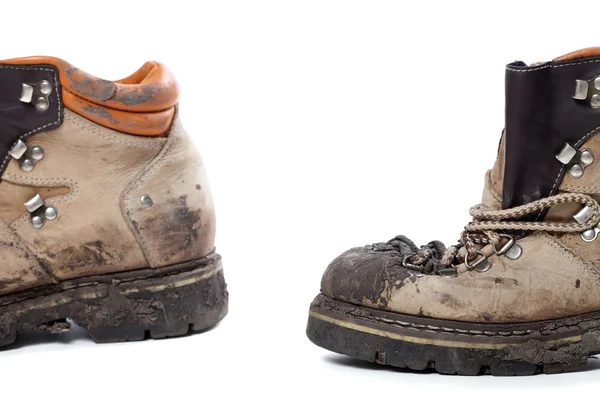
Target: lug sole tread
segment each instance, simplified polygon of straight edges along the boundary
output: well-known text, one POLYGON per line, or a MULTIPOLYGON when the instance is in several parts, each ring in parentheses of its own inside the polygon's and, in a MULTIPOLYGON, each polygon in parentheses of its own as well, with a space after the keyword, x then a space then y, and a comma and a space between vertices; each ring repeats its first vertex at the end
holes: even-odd
MULTIPOLYGON (((580 370, 587 364, 588 358, 600 352, 600 329, 595 328, 583 335, 582 340, 566 344, 546 344, 534 338, 526 342, 511 345, 510 349, 490 349, 444 346, 414 342, 388 337, 377 332, 362 331, 354 325, 342 325, 343 315, 339 312, 344 309, 352 310, 357 316, 368 315, 368 308, 363 308, 320 295, 311 306, 307 329, 307 337, 315 344, 330 351, 382 365, 415 371, 435 371, 442 374, 471 376, 489 374, 496 376, 524 376, 544 373, 551 374, 580 370), (324 312, 323 306, 325 300, 328 307, 332 308, 331 315, 332 319, 322 319, 324 312), (548 362, 537 360, 543 352, 548 352, 548 362)), ((388 326, 392 328, 393 324, 384 324, 377 322, 377 327, 388 326)), ((490 337, 479 337, 485 339, 490 337)))

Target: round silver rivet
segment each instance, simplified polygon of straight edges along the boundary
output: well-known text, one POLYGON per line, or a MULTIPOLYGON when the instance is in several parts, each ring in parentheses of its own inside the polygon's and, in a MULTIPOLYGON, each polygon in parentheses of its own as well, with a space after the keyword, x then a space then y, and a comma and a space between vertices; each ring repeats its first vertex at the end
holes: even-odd
POLYGON ((599 109, 600 107, 600 94, 595 94, 591 97, 590 101, 590 105, 595 109, 599 109))
POLYGON ((24 159, 20 164, 20 169, 25 172, 29 172, 33 171, 34 167, 34 166, 33 162, 29 159, 24 159))
POLYGON ((594 229, 590 229, 583 232, 582 232, 581 236, 584 241, 589 242, 595 241, 597 234, 595 230, 594 229))
POLYGON ((594 161, 594 156, 591 150, 584 150, 581 154, 580 159, 581 163, 585 166, 587 166, 591 165, 594 161))
POLYGON ((40 97, 35 100, 35 108, 41 111, 45 111, 49 108, 49 104, 48 100, 44 97, 40 97))
POLYGON ((31 150, 31 158, 32 158, 37 161, 38 161, 44 158, 44 150, 39 146, 34 146, 31 150))
POLYGON ((49 207, 47 207, 44 213, 45 219, 51 221, 56 219, 57 217, 57 209, 51 206, 49 207))
POLYGON ((595 88, 598 90, 600 90, 600 77, 597 77, 594 82, 595 88))
POLYGON ((505 254, 506 257, 511 260, 515 260, 519 259, 522 255, 522 249, 518 244, 514 244, 505 254))
POLYGON ((51 94, 53 89, 51 83, 45 80, 41 82, 39 86, 40 90, 41 93, 45 95, 49 95, 51 94))
POLYGON ((577 179, 582 177, 584 173, 583 171, 583 167, 581 165, 577 164, 576 164, 572 166, 571 166, 568 172, 571 177, 577 179))
POLYGON ((44 221, 42 217, 38 216, 33 216, 30 222, 32 227, 36 229, 39 229, 43 227, 44 223, 44 221))
POLYGON ((143 195, 140 200, 143 207, 148 208, 153 206, 153 201, 151 197, 147 195, 143 195))

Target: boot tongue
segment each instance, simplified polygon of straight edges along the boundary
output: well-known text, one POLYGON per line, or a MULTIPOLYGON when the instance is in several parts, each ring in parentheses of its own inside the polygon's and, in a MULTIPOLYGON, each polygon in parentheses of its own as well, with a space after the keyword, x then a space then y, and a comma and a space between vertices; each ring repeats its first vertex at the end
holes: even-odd
POLYGON ((600 74, 600 48, 591 48, 573 52, 560 57, 551 62, 529 66, 522 62, 516 62, 508 65, 506 71, 506 118, 505 129, 498 159, 490 178, 490 183, 502 197, 502 208, 508 208, 518 206, 555 194, 564 176, 565 166, 555 157, 567 144, 577 149, 600 128, 600 109, 593 109, 590 100, 596 92, 594 81, 600 74), (576 86, 582 86, 581 80, 589 87, 588 95, 581 100, 576 97, 576 86))

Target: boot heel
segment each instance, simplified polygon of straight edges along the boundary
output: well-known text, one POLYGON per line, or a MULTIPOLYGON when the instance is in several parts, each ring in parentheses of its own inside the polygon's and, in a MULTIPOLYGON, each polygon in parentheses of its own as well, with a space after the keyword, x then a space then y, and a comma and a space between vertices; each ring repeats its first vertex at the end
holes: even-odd
POLYGON ((58 333, 69 329, 68 319, 83 327, 96 342, 110 342, 140 340, 148 338, 162 338, 184 335, 191 331, 202 331, 215 325, 227 314, 228 295, 222 269, 221 258, 218 254, 212 253, 202 259, 158 269, 146 269, 95 276, 65 281, 57 285, 36 290, 33 297, 31 291, 0 297, 0 347, 14 342, 19 334, 33 330, 48 331, 58 333))
POLYGON ((88 303, 85 297, 80 298, 77 309, 72 308, 71 318, 78 324, 85 328, 95 342, 112 342, 141 340, 149 338, 157 339, 184 335, 193 331, 201 331, 216 325, 227 313, 228 296, 219 255, 218 259, 211 264, 191 270, 154 278, 117 282, 107 286, 106 296, 99 300, 92 296, 88 303))

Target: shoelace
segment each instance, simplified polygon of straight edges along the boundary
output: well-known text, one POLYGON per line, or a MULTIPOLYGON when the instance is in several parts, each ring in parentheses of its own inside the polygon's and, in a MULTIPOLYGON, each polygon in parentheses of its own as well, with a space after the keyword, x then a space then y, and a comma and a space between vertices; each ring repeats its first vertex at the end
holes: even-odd
MULTIPOLYGON (((503 239, 514 242, 514 238, 501 232, 514 231, 543 231, 561 233, 581 232, 594 228, 600 221, 600 204, 594 199, 588 195, 579 193, 564 193, 559 195, 548 197, 520 206, 503 210, 488 210, 479 205, 472 207, 469 212, 473 219, 465 228, 461 235, 460 244, 448 247, 444 253, 440 261, 433 265, 427 265, 431 274, 439 274, 448 273, 452 275, 456 274, 454 267, 464 263, 468 269, 474 268, 470 264, 480 255, 487 258, 477 247, 481 245, 490 244, 494 246, 494 251, 501 251, 503 239), (584 222, 534 221, 523 221, 509 220, 520 218, 528 214, 539 212, 563 203, 576 203, 586 206, 592 210, 593 215, 584 222), (465 254, 459 253, 464 246, 465 254)), ((416 253, 405 257, 403 264, 406 268, 423 272, 426 264, 432 257, 434 253, 430 248, 422 248, 416 253)))

